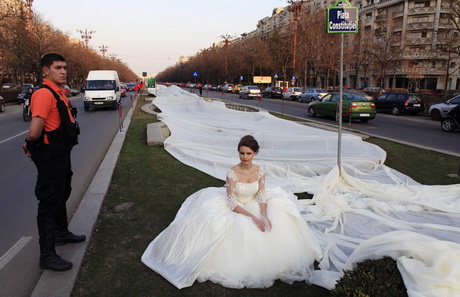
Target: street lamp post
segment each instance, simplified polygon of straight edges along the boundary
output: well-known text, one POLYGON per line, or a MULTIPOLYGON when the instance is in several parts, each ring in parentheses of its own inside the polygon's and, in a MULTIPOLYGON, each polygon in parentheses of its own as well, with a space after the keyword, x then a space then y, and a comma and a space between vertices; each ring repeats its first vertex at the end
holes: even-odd
POLYGON ((103 46, 99 46, 100 50, 101 51, 104 58, 105 58, 105 54, 107 51, 108 46, 102 45, 103 46))
MULTIPOLYGON (((287 3, 290 4, 289 10, 293 12, 294 19, 293 50, 293 64, 292 69, 293 67, 292 74, 292 75, 293 80, 296 74, 296 56, 297 40, 297 36, 298 18, 302 8, 302 3, 306 1, 303 0, 288 0, 287 3)), ((293 87, 295 83, 295 81, 294 80, 293 83, 293 87)))
POLYGON ((86 66, 87 72, 89 69, 89 60, 88 62, 89 57, 88 44, 92 34, 96 33, 96 31, 91 30, 89 31, 85 28, 84 32, 83 30, 76 29, 77 32, 82 34, 81 37, 84 41, 85 42, 86 56, 86 66))
POLYGON ((234 38, 235 37, 228 34, 225 34, 220 36, 224 41, 225 53, 225 79, 227 84, 228 82, 228 50, 227 48, 230 41, 230 40, 234 38))

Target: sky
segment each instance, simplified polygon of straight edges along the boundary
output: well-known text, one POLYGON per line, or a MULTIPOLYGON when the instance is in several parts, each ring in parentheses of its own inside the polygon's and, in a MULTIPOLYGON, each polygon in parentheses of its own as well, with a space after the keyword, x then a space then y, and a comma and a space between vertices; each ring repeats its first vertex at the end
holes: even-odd
POLYGON ((209 48, 214 42, 222 41, 221 35, 229 35, 238 37, 243 33, 255 30, 259 20, 272 14, 273 8, 288 6, 287 1, 283 0, 168 0, 164 1, 154 0, 76 0, 72 1, 54 0, 33 0, 33 10, 56 29, 60 30, 73 38, 83 40, 77 30, 96 31, 91 36, 89 43, 90 48, 100 51, 100 47, 107 47, 106 56, 114 55, 128 65, 135 73, 140 74, 146 71, 148 76, 155 75, 168 67, 176 64, 180 56, 190 56, 195 54, 201 49, 209 48))

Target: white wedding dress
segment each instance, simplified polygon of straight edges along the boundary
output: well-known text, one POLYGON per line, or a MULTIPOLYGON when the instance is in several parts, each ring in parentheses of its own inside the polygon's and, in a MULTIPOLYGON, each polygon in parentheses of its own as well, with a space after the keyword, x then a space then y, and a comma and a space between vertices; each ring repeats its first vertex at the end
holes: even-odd
POLYGON ((190 286, 197 280, 201 282, 208 280, 230 288, 268 288, 278 279, 288 283, 296 281, 308 281, 313 267, 313 262, 320 259, 321 253, 318 242, 301 216, 296 204, 296 196, 277 188, 259 191, 261 181, 265 181, 265 172, 260 168, 258 182, 244 183, 238 181, 234 172, 230 169, 227 176, 235 181, 234 195, 229 195, 225 187, 219 188, 212 187, 203 189, 189 196, 181 207, 174 220, 148 247, 142 257, 142 262, 165 278, 179 289, 190 286), (230 207, 235 203, 259 217, 260 213, 259 202, 262 198, 267 204, 267 213, 272 225, 271 231, 261 232, 250 217, 232 211, 230 207))

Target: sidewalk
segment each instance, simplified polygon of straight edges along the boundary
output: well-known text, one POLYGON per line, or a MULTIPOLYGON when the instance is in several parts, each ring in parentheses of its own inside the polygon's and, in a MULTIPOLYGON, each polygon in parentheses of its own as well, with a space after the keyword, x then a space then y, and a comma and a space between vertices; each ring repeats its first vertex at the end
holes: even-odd
POLYGON ((72 290, 91 237, 100 209, 111 181, 113 172, 120 152, 124 142, 126 134, 130 124, 132 116, 137 104, 136 99, 124 120, 122 132, 118 132, 80 204, 69 224, 69 229, 78 234, 84 234, 88 237, 84 243, 68 245, 57 247, 58 254, 73 263, 73 268, 65 272, 56 272, 48 270, 44 270, 30 297, 62 297, 71 296, 72 290))

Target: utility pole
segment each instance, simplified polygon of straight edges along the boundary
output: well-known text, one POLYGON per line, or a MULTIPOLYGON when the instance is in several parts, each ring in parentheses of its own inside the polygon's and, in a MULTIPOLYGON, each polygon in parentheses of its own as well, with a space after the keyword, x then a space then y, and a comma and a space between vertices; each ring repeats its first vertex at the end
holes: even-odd
MULTIPOLYGON (((287 3, 290 4, 289 10, 293 12, 294 22, 293 43, 293 59, 292 74, 292 78, 294 79, 296 75, 296 58, 297 40, 297 36, 298 18, 302 8, 302 3, 306 1, 304 0, 288 0, 287 3)), ((293 81, 293 87, 295 83, 293 80, 293 81)))
POLYGON ((105 58, 105 54, 107 51, 108 46, 102 45, 103 46, 99 46, 100 50, 101 51, 104 58, 105 58))

